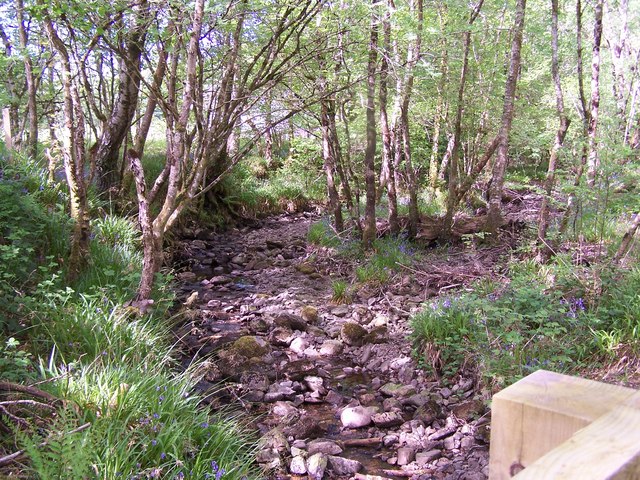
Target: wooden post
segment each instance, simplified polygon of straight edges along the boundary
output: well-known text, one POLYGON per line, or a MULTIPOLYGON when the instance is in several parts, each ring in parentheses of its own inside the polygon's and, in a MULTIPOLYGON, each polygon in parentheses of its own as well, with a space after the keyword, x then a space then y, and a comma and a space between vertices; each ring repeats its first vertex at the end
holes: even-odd
MULTIPOLYGON (((587 427, 580 430, 568 440, 539 459, 516 476, 516 480, 551 480, 555 479, 578 480, 586 479, 603 480, 634 480, 640 478, 640 395, 636 394, 632 398, 599 418, 587 427)), ((591 400, 598 402, 597 397, 591 400)))
MULTIPOLYGON (((632 389, 540 370, 493 396, 490 456, 490 480, 510 479, 522 471, 523 478, 536 479, 550 478, 603 479, 611 477, 581 476, 570 477, 538 476, 527 476, 525 469, 549 452, 573 437, 575 433, 606 415, 632 398, 636 392, 632 389)), ((608 428, 593 438, 604 444, 609 441, 608 428)), ((640 423, 640 407, 636 414, 640 423)), ((631 417, 630 423, 637 425, 631 417)))

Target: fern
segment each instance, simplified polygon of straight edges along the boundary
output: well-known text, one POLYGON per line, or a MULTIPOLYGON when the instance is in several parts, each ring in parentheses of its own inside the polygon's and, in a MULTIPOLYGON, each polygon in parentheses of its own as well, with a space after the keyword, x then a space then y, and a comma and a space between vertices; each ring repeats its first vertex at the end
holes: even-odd
POLYGON ((34 432, 29 433, 19 432, 17 438, 30 461, 30 469, 38 480, 87 480, 95 477, 92 470, 92 454, 95 450, 90 432, 86 431, 70 433, 78 427, 77 416, 67 410, 62 410, 51 424, 49 433, 45 438, 34 432))

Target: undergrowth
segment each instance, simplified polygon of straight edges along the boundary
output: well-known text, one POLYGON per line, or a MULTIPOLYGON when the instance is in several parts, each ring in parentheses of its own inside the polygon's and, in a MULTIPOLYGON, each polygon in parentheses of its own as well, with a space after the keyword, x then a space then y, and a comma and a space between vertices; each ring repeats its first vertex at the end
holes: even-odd
POLYGON ((60 184, 42 186, 32 163, 28 167, 0 165, 0 344, 0 381, 33 385, 65 401, 52 407, 43 406, 29 411, 13 410, 13 416, 0 419, 14 433, 0 436, 0 454, 5 455, 18 448, 25 450, 24 468, 8 467, 15 478, 61 479, 225 478, 234 479, 257 476, 252 463, 254 443, 241 419, 231 412, 209 412, 201 407, 202 399, 194 390, 201 376, 197 363, 183 372, 177 370, 178 363, 172 351, 170 324, 167 311, 173 300, 168 276, 161 275, 154 295, 153 311, 144 315, 125 303, 135 295, 142 261, 137 228, 133 220, 110 215, 93 219, 89 266, 72 286, 64 281, 64 268, 70 224, 66 218, 60 184))

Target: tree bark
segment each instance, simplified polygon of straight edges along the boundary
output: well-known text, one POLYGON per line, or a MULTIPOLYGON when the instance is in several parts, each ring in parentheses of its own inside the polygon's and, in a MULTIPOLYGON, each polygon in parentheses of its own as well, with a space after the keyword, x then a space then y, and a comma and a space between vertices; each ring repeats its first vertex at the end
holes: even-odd
POLYGON ((487 218, 486 230, 494 236, 502 222, 501 204, 504 182, 504 177, 508 161, 509 136, 513 119, 516 87, 520 68, 521 50, 525 19, 526 0, 516 0, 515 21, 511 49, 509 70, 506 83, 501 125, 498 137, 497 155, 493 166, 491 186, 489 192, 489 206, 487 218))
POLYGON ((591 94, 590 108, 588 132, 587 183, 589 187, 595 186, 595 181, 600 164, 600 160, 598 152, 597 130, 599 117, 600 91, 600 71, 601 55, 600 53, 603 27, 603 0, 597 0, 595 7, 594 28, 594 41, 592 55, 591 94))
MULTIPOLYGON (((365 219, 363 228, 362 241, 363 247, 368 250, 372 248, 376 235, 376 215, 375 211, 376 201, 376 185, 375 164, 376 142, 375 97, 376 70, 377 66, 378 32, 378 21, 376 12, 374 11, 371 18, 368 60, 367 67, 367 92, 366 115, 366 146, 364 159, 365 167, 366 200, 365 215, 365 219)), ((376 1, 372 0, 372 4, 375 10, 376 1)))
POLYGON ((98 189, 103 193, 114 187, 118 187, 120 181, 118 164, 119 152, 129 130, 137 108, 141 77, 141 57, 145 42, 147 27, 147 18, 149 14, 149 5, 147 0, 139 0, 138 4, 134 6, 135 15, 134 24, 126 39, 124 51, 120 59, 119 72, 118 93, 113 105, 113 108, 98 142, 95 158, 97 170, 97 181, 98 189))
POLYGON ((62 139, 63 158, 66 177, 69 189, 70 207, 70 214, 74 224, 71 241, 71 249, 67 266, 67 274, 69 282, 74 282, 77 278, 87 259, 90 228, 84 171, 86 160, 84 139, 84 121, 80 96, 73 81, 73 74, 68 50, 59 36, 47 11, 45 11, 44 22, 51 47, 58 55, 62 66, 63 106, 64 125, 62 139))
POLYGON ((327 89, 326 78, 321 75, 319 79, 321 96, 322 96, 320 121, 321 125, 322 147, 322 152, 327 183, 329 202, 329 207, 334 217, 334 224, 336 231, 340 232, 344 230, 344 224, 341 205, 338 191, 335 180, 337 159, 335 157, 336 150, 333 141, 330 116, 335 117, 335 101, 327 97, 327 89))
POLYGON ((629 228, 625 233, 623 237, 620 245, 613 259, 613 264, 618 264, 627 253, 631 247, 633 239, 637 231, 640 226, 640 213, 635 213, 632 223, 629 228))
POLYGON ((554 143, 551 149, 548 168, 544 184, 545 195, 543 198, 539 213, 537 239, 538 245, 538 257, 539 261, 544 262, 551 256, 553 252, 547 241, 547 232, 549 225, 550 210, 549 206, 553 189, 555 185, 555 179, 556 167, 560 151, 562 147, 570 122, 564 111, 564 99, 559 68, 558 47, 558 0, 551 0, 552 10, 552 76, 554 84, 556 96, 556 110, 559 122, 558 129, 556 133, 554 143))
POLYGON ((449 166, 447 207, 443 224, 443 236, 450 239, 453 223, 453 217, 457 208, 458 202, 458 164, 460 148, 462 114, 463 112, 464 93, 468 67, 468 59, 471 42, 471 28, 475 20, 479 14, 484 0, 480 0, 473 10, 469 18, 468 27, 463 34, 463 61, 461 71, 457 100, 456 119, 455 117, 453 144, 449 166))
POLYGON ((394 167, 394 157, 391 131, 387 112, 388 94, 388 82, 389 60, 391 53, 391 34, 390 11, 393 6, 392 2, 389 0, 386 6, 383 21, 383 48, 380 65, 379 94, 380 124, 382 143, 382 163, 378 196, 380 198, 385 187, 387 188, 388 210, 388 216, 390 232, 395 235, 399 233, 399 229, 396 185, 394 167))
POLYGON ((28 153, 33 159, 37 159, 38 149, 38 124, 36 79, 33 70, 33 63, 27 49, 28 41, 26 22, 24 16, 24 4, 23 0, 16 0, 16 10, 19 34, 20 46, 23 51, 25 71, 25 77, 27 89, 27 111, 29 127, 29 133, 27 142, 28 148, 28 153))

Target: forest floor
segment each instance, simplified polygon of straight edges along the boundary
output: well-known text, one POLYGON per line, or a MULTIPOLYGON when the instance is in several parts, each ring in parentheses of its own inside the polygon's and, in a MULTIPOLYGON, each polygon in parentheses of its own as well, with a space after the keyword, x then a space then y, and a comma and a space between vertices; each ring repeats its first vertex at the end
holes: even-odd
MULTIPOLYGON (((410 316, 442 294, 465 287, 486 275, 497 279, 511 251, 508 231, 501 246, 488 248, 469 243, 456 247, 421 250, 419 260, 401 270, 383 285, 354 288, 348 302, 332 302, 334 281, 352 282, 356 260, 306 242, 310 224, 319 220, 316 214, 303 213, 277 216, 219 234, 192 230, 176 246, 175 264, 179 271, 184 320, 176 331, 184 352, 185 365, 193 358, 206 358, 201 386, 213 406, 240 405, 250 415, 262 441, 258 459, 268 470, 267 478, 346 478, 484 479, 488 477, 488 438, 489 414, 486 404, 491 392, 480 391, 476 378, 459 376, 452 382, 429 376, 412 354, 410 316)), ((519 204, 520 216, 529 211, 519 204)))

